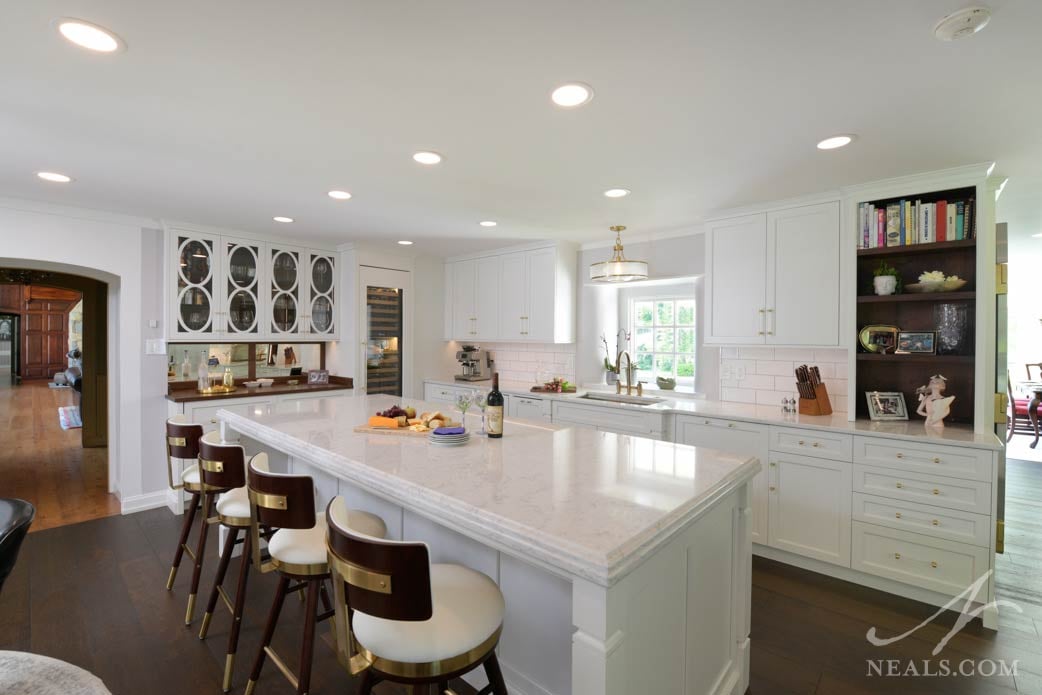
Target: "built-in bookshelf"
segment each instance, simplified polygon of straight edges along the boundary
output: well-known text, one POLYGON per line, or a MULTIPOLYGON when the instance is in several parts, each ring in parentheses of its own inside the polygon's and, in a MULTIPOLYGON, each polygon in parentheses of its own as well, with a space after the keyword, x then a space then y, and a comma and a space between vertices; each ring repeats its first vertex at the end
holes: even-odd
POLYGON ((975 409, 977 266, 977 186, 861 201, 857 207, 858 228, 856 270, 857 293, 856 312, 858 331, 867 326, 893 326, 904 332, 934 332, 936 354, 869 353, 858 343, 855 359, 857 394, 856 417, 868 418, 864 391, 902 391, 911 414, 918 406, 917 388, 926 384, 931 375, 941 373, 948 379, 949 393, 956 396, 948 422, 974 423, 975 409), (899 289, 896 295, 876 296, 872 282, 877 268, 882 262, 896 270, 902 288, 918 282, 921 273, 935 270, 967 281, 954 291, 914 293, 899 289), (948 213, 955 210, 955 235, 949 234, 953 217, 948 213))

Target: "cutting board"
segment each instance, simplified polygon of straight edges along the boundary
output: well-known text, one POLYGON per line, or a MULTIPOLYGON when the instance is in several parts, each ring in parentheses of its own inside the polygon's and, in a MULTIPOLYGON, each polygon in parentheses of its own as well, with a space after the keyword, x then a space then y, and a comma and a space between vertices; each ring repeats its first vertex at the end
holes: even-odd
POLYGON ((553 391, 548 390, 545 386, 532 386, 529 392, 536 393, 576 393, 576 386, 571 386, 561 392, 553 391))
POLYGON ((430 435, 432 430, 422 432, 411 430, 407 428, 387 428, 371 427, 372 426, 356 426, 353 432, 365 434, 373 434, 425 438, 430 435))

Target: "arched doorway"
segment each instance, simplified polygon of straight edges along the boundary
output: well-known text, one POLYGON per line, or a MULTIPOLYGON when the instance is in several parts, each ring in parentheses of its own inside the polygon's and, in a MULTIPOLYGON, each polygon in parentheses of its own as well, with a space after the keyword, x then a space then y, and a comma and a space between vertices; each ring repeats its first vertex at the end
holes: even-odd
MULTIPOLYGON (((108 449, 108 302, 109 286, 98 279, 37 269, 0 267, 0 323, 7 326, 9 359, 0 361, 9 363, 9 373, 0 376, 10 386, 0 393, 0 462, 0 475, 5 481, 5 493, 30 500, 38 508, 34 531, 120 513, 119 498, 111 492, 108 449)), ((0 336, 0 354, 4 346, 0 336)))

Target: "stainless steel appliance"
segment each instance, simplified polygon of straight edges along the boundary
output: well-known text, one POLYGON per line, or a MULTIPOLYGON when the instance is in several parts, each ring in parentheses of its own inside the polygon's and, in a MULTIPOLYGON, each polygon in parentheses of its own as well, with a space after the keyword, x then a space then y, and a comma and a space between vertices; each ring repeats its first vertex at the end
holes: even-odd
POLYGON ((494 362, 490 353, 476 346, 465 345, 456 354, 456 359, 461 363, 462 373, 455 376, 456 381, 481 381, 491 379, 493 371, 494 362))

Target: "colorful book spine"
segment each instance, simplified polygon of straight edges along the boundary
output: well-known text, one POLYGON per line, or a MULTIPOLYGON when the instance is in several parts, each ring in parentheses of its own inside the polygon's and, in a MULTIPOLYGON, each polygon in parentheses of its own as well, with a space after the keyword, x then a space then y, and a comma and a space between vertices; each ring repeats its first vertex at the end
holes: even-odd
POLYGON ((887 231, 886 210, 882 208, 876 210, 876 232, 877 238, 876 247, 883 247, 887 246, 886 235, 887 237, 887 231))
POLYGON ((947 217, 946 228, 947 226, 946 235, 948 240, 957 240, 956 218, 957 208, 957 202, 953 201, 946 206, 946 213, 947 217))
POLYGON ((901 230, 901 211, 904 207, 896 203, 886 207, 886 216, 887 227, 886 246, 890 247, 902 245, 901 230))
POLYGON ((966 234, 964 238, 969 239, 974 239, 976 235, 975 201, 975 200, 972 196, 967 202, 965 216, 966 234))
POLYGON ((946 201, 942 200, 936 203, 935 219, 936 227, 936 232, 935 236, 937 242, 941 242, 946 241, 946 218, 947 214, 946 209, 946 201))
POLYGON ((956 203, 956 239, 961 240, 965 239, 965 203, 960 201, 961 202, 956 203))
POLYGON ((898 205, 899 207, 899 230, 900 240, 898 245, 902 246, 907 245, 907 238, 906 234, 907 230, 906 223, 906 204, 904 200, 901 200, 898 205))

